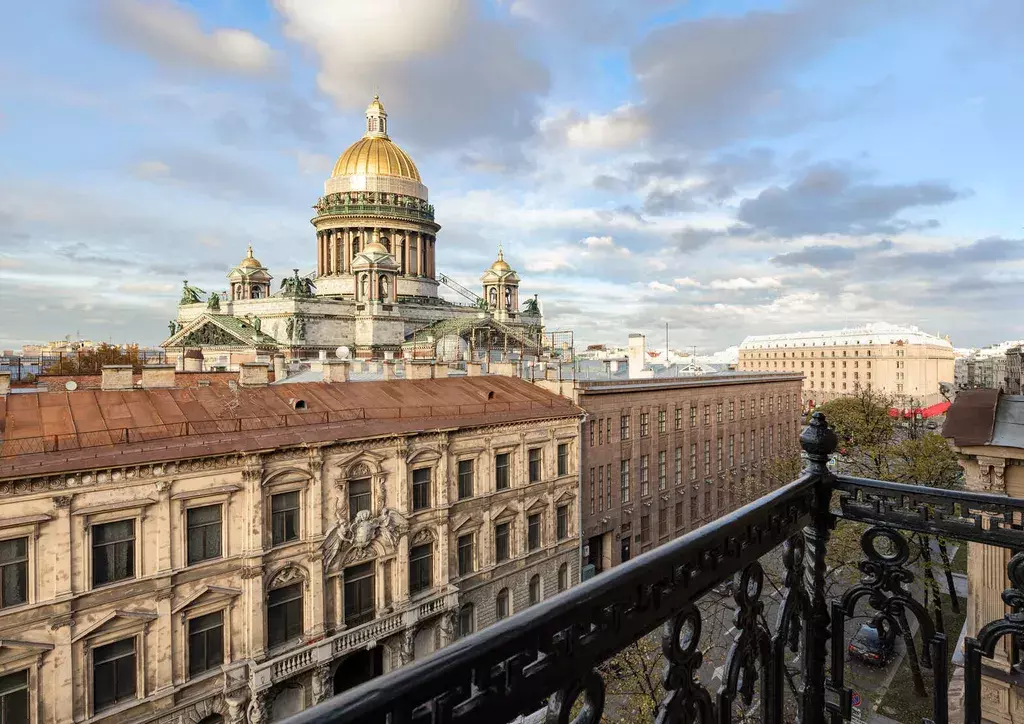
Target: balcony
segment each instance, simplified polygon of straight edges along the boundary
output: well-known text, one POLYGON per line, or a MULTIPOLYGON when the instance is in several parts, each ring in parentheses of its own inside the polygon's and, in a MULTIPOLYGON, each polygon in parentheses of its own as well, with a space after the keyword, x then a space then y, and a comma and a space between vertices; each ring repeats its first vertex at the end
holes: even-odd
MULTIPOLYGON (((409 665, 339 695, 288 720, 289 724, 503 722, 543 713, 543 721, 597 724, 605 712, 610 677, 599 675, 599 666, 661 627, 660 698, 652 713, 614 712, 623 720, 670 722, 850 722, 865 690, 854 693, 849 647, 859 616, 892 628, 914 677, 896 688, 896 699, 916 698, 926 714, 902 717, 899 721, 949 722, 949 662, 960 629, 943 631, 943 612, 923 595, 943 578, 922 564, 934 542, 954 539, 1024 551, 1024 500, 834 475, 827 466, 837 439, 819 412, 799 438, 807 460, 800 478, 719 519, 409 665), (827 557, 830 539, 838 545, 841 531, 853 530, 849 587, 836 594, 827 557), (709 625, 704 601, 731 596, 732 629, 716 636, 709 625), (704 655, 716 645, 723 649, 722 665, 710 673, 704 655), (776 593, 769 585, 769 559, 778 560, 780 586, 776 593), (910 553, 920 543, 920 557, 910 553)), ((1002 595, 1011 613, 987 624, 965 642, 963 722, 982 722, 982 673, 1014 683, 1024 678, 1019 642, 1024 635, 1024 553, 1017 553, 1006 568, 1013 586, 1002 595)))

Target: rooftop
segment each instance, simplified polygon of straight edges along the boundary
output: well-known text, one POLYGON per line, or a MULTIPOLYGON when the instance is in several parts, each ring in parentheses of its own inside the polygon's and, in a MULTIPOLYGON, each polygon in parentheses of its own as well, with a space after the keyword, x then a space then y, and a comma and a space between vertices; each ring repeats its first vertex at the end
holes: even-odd
POLYGON ((0 477, 62 472, 106 466, 140 464, 195 456, 264 450, 295 444, 309 444, 549 418, 576 416, 582 412, 566 399, 518 379, 495 376, 418 380, 401 380, 354 383, 298 383, 257 387, 215 387, 58 392, 0 397, 0 477))
POLYGON ((943 436, 952 440, 954 444, 961 447, 974 446, 992 446, 1024 448, 1024 395, 1004 395, 997 389, 972 389, 959 392, 949 410, 942 432, 943 436))
POLYGON ((861 326, 824 331, 807 331, 770 335, 757 335, 745 337, 739 349, 776 348, 818 346, 851 345, 873 345, 897 343, 930 345, 953 349, 949 340, 924 332, 915 326, 884 323, 872 323, 861 326))

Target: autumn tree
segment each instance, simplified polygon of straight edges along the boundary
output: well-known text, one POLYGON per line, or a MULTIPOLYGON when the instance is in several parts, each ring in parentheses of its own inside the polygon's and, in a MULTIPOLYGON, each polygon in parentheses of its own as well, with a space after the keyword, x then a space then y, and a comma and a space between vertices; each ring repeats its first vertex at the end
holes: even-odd
POLYGON ((44 374, 59 375, 72 375, 99 374, 104 365, 132 365, 134 372, 140 373, 144 359, 137 344, 120 346, 103 343, 97 347, 89 348, 81 348, 73 352, 62 353, 55 359, 48 360, 43 370, 44 374))

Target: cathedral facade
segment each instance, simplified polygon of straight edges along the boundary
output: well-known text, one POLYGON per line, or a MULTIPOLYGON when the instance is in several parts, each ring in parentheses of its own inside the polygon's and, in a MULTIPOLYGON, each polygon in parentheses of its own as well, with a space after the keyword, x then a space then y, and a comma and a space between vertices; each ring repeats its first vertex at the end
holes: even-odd
POLYGON ((366 133, 340 155, 316 205, 312 224, 316 231, 316 269, 305 276, 296 268, 274 288, 272 275, 253 254, 253 249, 228 273, 229 291, 209 294, 185 282, 176 320, 169 323, 169 336, 162 344, 171 359, 202 358, 205 367, 235 368, 238 364, 280 354, 292 359, 308 358, 346 346, 356 357, 436 357, 438 346, 476 354, 481 347, 520 350, 524 355, 541 351, 543 322, 535 298, 519 304, 519 278, 499 249, 498 258, 481 278, 483 297, 453 283, 436 270, 437 225, 426 187, 411 157, 389 138, 387 112, 376 96, 366 111, 366 133), (437 293, 443 281, 467 299, 465 304, 452 304, 437 293), (453 346, 451 337, 458 337, 464 342, 453 346))

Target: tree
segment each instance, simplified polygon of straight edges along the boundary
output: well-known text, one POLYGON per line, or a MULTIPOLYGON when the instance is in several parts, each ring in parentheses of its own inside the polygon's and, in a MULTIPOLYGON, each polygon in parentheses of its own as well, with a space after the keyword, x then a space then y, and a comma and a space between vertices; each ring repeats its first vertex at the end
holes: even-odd
POLYGON ((134 373, 141 372, 143 360, 137 344, 127 345, 123 347, 103 343, 96 348, 81 348, 73 352, 61 353, 58 358, 49 360, 43 370, 43 374, 68 375, 99 374, 104 365, 132 365, 134 373))

